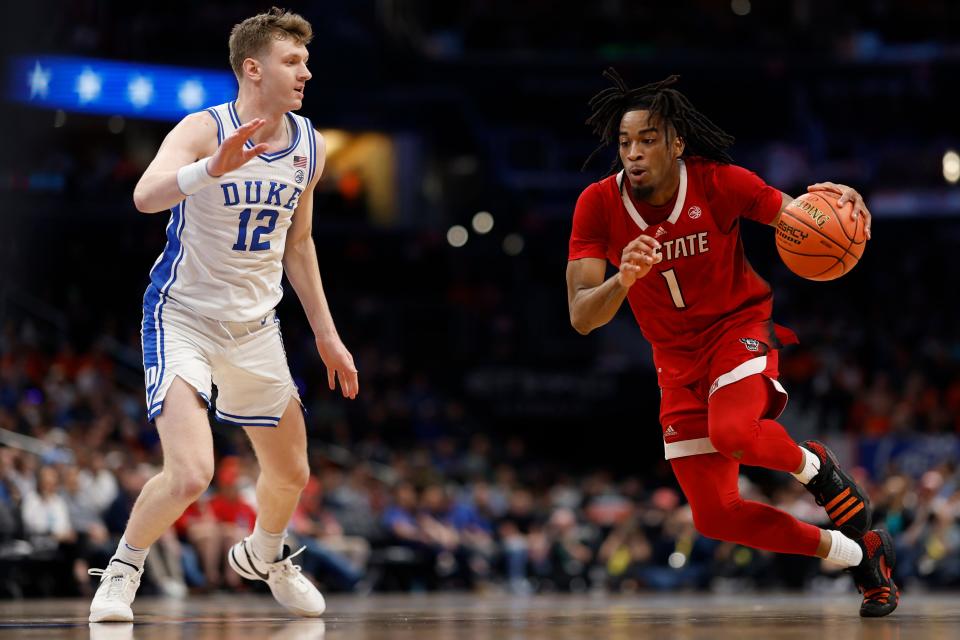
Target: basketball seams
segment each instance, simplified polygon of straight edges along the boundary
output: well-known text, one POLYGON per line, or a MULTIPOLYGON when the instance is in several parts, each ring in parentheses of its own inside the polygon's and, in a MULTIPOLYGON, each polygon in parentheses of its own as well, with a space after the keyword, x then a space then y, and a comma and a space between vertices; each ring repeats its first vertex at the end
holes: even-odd
POLYGON ((840 214, 834 206, 831 200, 816 192, 815 195, 828 206, 835 217, 837 221, 837 225, 840 229, 844 236, 850 242, 844 250, 848 254, 852 255, 850 250, 854 244, 861 244, 856 241, 857 232, 859 229, 861 224, 862 216, 858 216, 855 220, 855 228, 853 238, 848 234, 845 226, 840 221, 840 214))
POLYGON ((847 271, 845 262, 842 260, 842 256, 838 257, 819 254, 802 253, 793 251, 778 244, 778 250, 782 253, 790 253, 788 254, 804 257, 830 259, 832 258, 835 262, 822 271, 812 274, 808 274, 801 276, 807 279, 815 280, 834 269, 839 265, 843 267, 841 275, 847 271))
POLYGON ((801 218, 795 215, 788 209, 784 209, 783 213, 789 215, 792 220, 817 233, 822 238, 830 242, 840 250, 859 261, 859 257, 855 255, 847 249, 846 249, 834 239, 821 232, 820 228, 814 225, 811 225, 801 218))

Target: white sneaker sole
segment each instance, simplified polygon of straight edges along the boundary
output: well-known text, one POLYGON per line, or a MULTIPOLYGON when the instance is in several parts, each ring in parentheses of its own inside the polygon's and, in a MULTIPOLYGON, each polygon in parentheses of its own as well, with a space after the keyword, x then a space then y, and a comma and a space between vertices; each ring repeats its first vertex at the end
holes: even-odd
POLYGON ((311 618, 320 618, 325 610, 325 606, 318 611, 307 611, 287 606, 280 603, 283 606, 290 612, 302 617, 311 618))
POLYGON ((133 622, 133 616, 132 609, 128 607, 117 606, 106 609, 99 610, 95 612, 91 610, 88 621, 92 623, 105 622, 133 622))

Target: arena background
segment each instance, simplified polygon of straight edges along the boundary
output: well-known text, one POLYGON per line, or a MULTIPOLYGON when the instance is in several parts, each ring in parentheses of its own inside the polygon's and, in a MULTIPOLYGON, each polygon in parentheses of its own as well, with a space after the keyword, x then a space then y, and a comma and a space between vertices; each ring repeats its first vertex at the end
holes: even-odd
MULTIPOLYGON (((748 257, 775 290, 775 318, 799 332, 801 344, 784 352, 782 374, 792 400, 783 420, 796 439, 824 438, 871 489, 878 524, 894 533, 899 551, 898 581, 908 591, 960 586, 960 439, 960 279, 955 261, 960 235, 960 167, 955 85, 960 69, 960 12, 952 2, 721 1, 556 3, 500 0, 457 2, 346 1, 291 3, 315 28, 304 113, 328 136, 329 160, 317 191, 313 229, 326 291, 339 331, 358 362, 362 393, 353 403, 330 392, 297 298, 289 291, 279 308, 290 363, 307 407, 314 477, 294 528, 309 550, 306 567, 328 592, 475 588, 516 592, 788 588, 849 594, 853 584, 810 560, 761 554, 697 537, 663 456, 657 420, 658 391, 648 349, 626 308, 611 324, 583 338, 568 325, 564 274, 572 208, 581 189, 604 176, 613 151, 580 170, 596 142, 584 125, 589 97, 605 86, 602 69, 614 65, 635 86, 676 73, 692 102, 737 138, 733 158, 789 194, 821 179, 847 183, 862 192, 874 216, 873 238, 859 267, 835 283, 806 282, 789 273, 777 258, 771 228, 743 225, 748 257), (391 530, 397 511, 409 508, 445 533, 429 544, 402 541, 391 530), (473 228, 481 210, 493 216, 488 234, 473 228)), ((183 79, 228 70, 226 40, 232 24, 270 5, 250 2, 78 3, 25 2, 3 20, 5 153, 0 154, 0 483, 0 598, 88 595, 81 571, 110 553, 134 494, 159 460, 155 430, 144 420, 139 330, 146 273, 162 249, 167 215, 141 215, 132 207, 132 188, 174 120, 148 115, 158 92, 106 94, 106 61, 180 66, 183 79), (43 531, 23 508, 61 493, 74 518, 68 533, 43 531), (56 75, 69 62, 101 79, 91 85, 56 75)), ((204 561, 203 543, 236 535, 250 522, 233 519, 201 533, 185 522, 164 547, 141 592, 175 597, 229 587, 204 561)), ((214 424, 220 471, 206 500, 249 501, 255 464, 240 432, 214 424)), ((743 492, 822 524, 823 513, 790 477, 746 468, 743 492)))

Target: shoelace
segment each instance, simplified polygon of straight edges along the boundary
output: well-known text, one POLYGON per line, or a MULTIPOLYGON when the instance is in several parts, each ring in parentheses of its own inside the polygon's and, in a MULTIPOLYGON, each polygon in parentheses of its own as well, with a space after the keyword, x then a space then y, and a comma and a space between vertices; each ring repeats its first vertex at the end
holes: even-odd
POLYGON ((282 560, 271 564, 269 568, 281 571, 289 571, 294 569, 298 572, 302 571, 303 568, 288 561, 304 552, 306 549, 306 545, 294 552, 282 560))
POLYGON ((88 575, 93 576, 100 576, 102 581, 105 575, 107 578, 107 597, 111 598, 120 597, 125 589, 126 577, 122 572, 109 569, 92 568, 88 570, 88 575))
POLYGON ((301 547, 280 562, 276 562, 269 568, 273 571, 276 571, 285 577, 291 578, 293 583, 298 591, 304 591, 307 586, 300 582, 307 580, 302 576, 303 567, 289 561, 305 551, 307 547, 301 547))

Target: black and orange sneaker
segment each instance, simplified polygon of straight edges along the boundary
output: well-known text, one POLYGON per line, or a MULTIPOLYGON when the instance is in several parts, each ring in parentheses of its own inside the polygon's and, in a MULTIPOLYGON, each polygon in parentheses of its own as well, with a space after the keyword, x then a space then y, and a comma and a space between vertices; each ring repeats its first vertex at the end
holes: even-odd
POLYGON ((872 523, 872 509, 869 499, 863 489, 856 484, 854 480, 841 469, 832 451, 822 443, 815 440, 804 441, 800 446, 814 453, 820 460, 820 470, 805 486, 814 497, 817 503, 825 508, 828 516, 835 527, 848 537, 857 540, 866 534, 872 523))
POLYGON ((890 535, 885 530, 874 530, 866 533, 858 543, 863 550, 864 557, 860 565, 850 569, 859 592, 864 596, 860 609, 860 617, 880 617, 888 615, 896 609, 899 599, 899 591, 892 578, 892 573, 895 567, 896 557, 894 547, 890 535))

